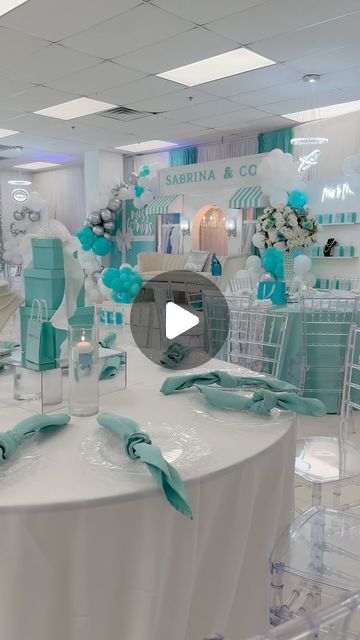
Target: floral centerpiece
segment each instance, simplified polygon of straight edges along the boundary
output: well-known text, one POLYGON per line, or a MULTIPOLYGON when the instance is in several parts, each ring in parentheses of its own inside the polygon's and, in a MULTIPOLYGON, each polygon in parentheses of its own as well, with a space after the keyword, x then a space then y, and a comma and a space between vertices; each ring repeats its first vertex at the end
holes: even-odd
POLYGON ((282 205, 282 206, 264 208, 264 213, 256 220, 256 232, 252 239, 253 244, 260 249, 274 247, 283 251, 287 251, 301 247, 306 248, 317 242, 317 232, 318 228, 314 217, 308 205, 300 208, 282 205))

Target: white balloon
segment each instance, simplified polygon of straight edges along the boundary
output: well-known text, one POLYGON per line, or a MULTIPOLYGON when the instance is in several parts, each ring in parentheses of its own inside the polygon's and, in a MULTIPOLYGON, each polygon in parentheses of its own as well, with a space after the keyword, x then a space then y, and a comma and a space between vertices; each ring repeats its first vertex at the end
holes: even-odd
POLYGON ((294 264, 294 272, 298 275, 303 275, 307 273, 311 270, 312 264, 311 258, 308 256, 304 255, 300 255, 295 257, 294 264))
POLYGON ((90 204, 90 208, 92 211, 96 211, 101 209, 106 208, 109 200, 108 196, 104 194, 101 194, 95 198, 90 204))
POLYGON ((98 286, 94 283, 92 283, 92 285, 87 287, 86 290, 86 303, 90 303, 90 304, 103 302, 102 301, 103 297, 98 286))
POLYGON ((145 205, 149 204, 154 198, 152 192, 149 190, 147 190, 142 194, 141 199, 145 205))
POLYGON ((251 270, 258 272, 260 271, 262 267, 262 263, 260 258, 257 256, 253 255, 248 257, 245 263, 246 269, 251 270))
POLYGON ((287 204, 288 200, 288 195, 287 191, 281 190, 276 190, 270 194, 270 203, 273 207, 284 206, 287 204))
POLYGON ((314 287, 317 281, 317 279, 316 275, 311 272, 306 272, 308 273, 303 274, 302 278, 304 283, 311 287, 314 287))
POLYGON ((261 233, 255 233, 252 237, 252 243, 255 247, 259 248, 263 248, 265 245, 265 238, 263 234, 261 233))
POLYGON ((133 201, 135 208, 140 209, 142 209, 144 206, 144 204, 141 198, 139 198, 135 197, 133 201))
POLYGON ((145 177, 140 177, 138 180, 138 185, 142 187, 146 190, 149 188, 150 184, 150 180, 148 176, 143 176, 145 177))
POLYGON ((124 188, 121 188, 119 192, 118 197, 120 200, 124 200, 130 198, 131 196, 131 190, 123 187, 124 188))
POLYGON ((105 300, 112 300, 112 289, 106 287, 101 278, 100 278, 98 282, 98 287, 101 293, 105 300))

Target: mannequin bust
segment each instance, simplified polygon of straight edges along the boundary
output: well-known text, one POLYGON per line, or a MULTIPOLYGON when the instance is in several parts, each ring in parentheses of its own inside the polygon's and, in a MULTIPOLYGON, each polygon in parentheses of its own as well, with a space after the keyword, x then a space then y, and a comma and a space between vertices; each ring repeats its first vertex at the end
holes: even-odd
POLYGON ((326 243, 324 247, 323 252, 325 257, 330 257, 333 255, 333 251, 338 244, 336 240, 333 238, 329 238, 326 243))

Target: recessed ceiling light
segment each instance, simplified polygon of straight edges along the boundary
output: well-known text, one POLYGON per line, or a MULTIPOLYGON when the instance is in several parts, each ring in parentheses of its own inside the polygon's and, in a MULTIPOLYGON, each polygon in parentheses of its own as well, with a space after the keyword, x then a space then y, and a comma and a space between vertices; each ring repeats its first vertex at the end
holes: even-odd
POLYGON ((117 106, 117 105, 112 104, 84 97, 69 101, 47 108, 36 111, 33 113, 63 120, 68 120, 108 110, 117 106))
POLYGON ((351 113, 360 110, 360 100, 331 105, 314 109, 310 109, 283 115, 284 118, 302 123, 327 118, 331 118, 351 113))
POLYGON ((0 138, 2 138, 13 135, 20 133, 18 131, 5 129, 0 129, 0 138))
POLYGON ((2 0, 0 4, 0 16, 4 15, 15 8, 23 4, 29 0, 2 0))
POLYGON ((297 145, 301 146, 304 145, 318 145, 327 144, 330 140, 326 137, 321 137, 310 136, 306 137, 300 137, 292 138, 290 141, 291 144, 296 146, 297 145))
POLYGON ((158 76, 188 86, 193 86, 223 78, 235 75, 275 64, 277 64, 273 61, 245 48, 240 48, 187 65, 158 74, 158 76))
POLYGON ((135 153, 139 153, 143 152, 156 150, 169 148, 177 146, 177 144, 170 142, 158 140, 152 140, 128 145, 114 147, 117 149, 128 152, 135 153))
POLYGON ((42 162, 29 162, 31 163, 27 163, 19 165, 15 165, 14 168, 16 168, 35 171, 35 170, 46 169, 51 167, 60 166, 58 163, 42 162))

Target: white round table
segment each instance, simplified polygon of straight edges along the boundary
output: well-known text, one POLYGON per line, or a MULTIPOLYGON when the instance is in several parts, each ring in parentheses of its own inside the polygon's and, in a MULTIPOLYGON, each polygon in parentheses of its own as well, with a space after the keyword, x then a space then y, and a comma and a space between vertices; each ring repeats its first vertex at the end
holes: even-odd
MULTIPOLYGON (((83 451, 84 443, 97 428, 96 418, 72 418, 70 425, 49 438, 38 437, 39 458, 29 467, 1 477, 0 506, 0 604, 1 638, 12 640, 201 640, 210 632, 223 631, 231 638, 238 640, 266 631, 269 588, 268 559, 274 543, 293 516, 293 477, 295 446, 295 417, 288 412, 276 417, 257 417, 245 412, 239 415, 238 424, 223 424, 207 420, 194 412, 191 400, 195 390, 165 397, 158 391, 165 377, 174 374, 154 365, 132 348, 129 353, 128 389, 101 399, 101 410, 132 417, 143 426, 148 422, 180 425, 197 436, 207 454, 180 470, 186 483, 194 518, 191 522, 171 508, 155 485, 149 473, 137 473, 90 464, 83 451)), ((30 414, 11 401, 11 376, 3 375, 0 399, 3 431, 30 414)), ((206 369, 224 368, 224 362, 212 361, 206 369)))

